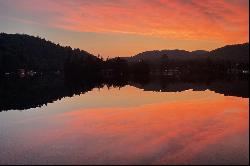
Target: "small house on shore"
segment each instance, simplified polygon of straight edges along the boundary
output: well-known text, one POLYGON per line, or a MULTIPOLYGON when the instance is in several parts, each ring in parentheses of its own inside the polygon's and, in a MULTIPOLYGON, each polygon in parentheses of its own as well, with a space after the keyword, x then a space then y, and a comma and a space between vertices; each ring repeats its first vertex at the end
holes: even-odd
POLYGON ((21 78, 26 76, 25 71, 25 69, 17 69, 17 73, 20 78, 21 76, 21 78))
POLYGON ((179 74, 180 72, 178 68, 174 68, 176 69, 165 69, 162 74, 164 76, 174 76, 179 74))
POLYGON ((28 71, 27 74, 28 76, 32 76, 36 75, 36 72, 32 70, 28 71))

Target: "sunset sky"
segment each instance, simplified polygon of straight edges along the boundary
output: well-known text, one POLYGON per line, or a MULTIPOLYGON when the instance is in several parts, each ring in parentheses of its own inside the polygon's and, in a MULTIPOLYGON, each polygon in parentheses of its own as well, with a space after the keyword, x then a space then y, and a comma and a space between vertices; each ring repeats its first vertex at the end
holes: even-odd
POLYGON ((42 37, 65 46, 68 45, 74 48, 79 48, 87 51, 95 55, 99 54, 104 57, 125 56, 131 56, 143 51, 161 49, 180 49, 193 50, 202 49, 209 50, 229 44, 244 43, 249 41, 249 0, 69 0, 0 0, 0 31, 7 33, 23 33, 42 37))

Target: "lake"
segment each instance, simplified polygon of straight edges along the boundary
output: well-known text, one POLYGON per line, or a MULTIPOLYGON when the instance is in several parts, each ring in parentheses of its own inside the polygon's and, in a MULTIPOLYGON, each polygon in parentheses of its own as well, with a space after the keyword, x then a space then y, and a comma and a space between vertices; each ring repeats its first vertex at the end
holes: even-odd
MULTIPOLYGON (((226 90, 219 91, 211 87, 228 87, 225 83, 217 84, 196 85, 196 89, 188 83, 179 85, 177 83, 162 87, 162 84, 156 83, 139 84, 133 83, 127 84, 120 87, 114 86, 95 86, 85 92, 72 95, 66 95, 42 104, 33 95, 24 95, 7 97, 6 93, 2 91, 0 119, 0 164, 249 164, 249 97, 244 93, 239 93, 231 89, 232 85, 226 90), (13 104, 5 102, 4 96, 13 104), (26 101, 30 105, 19 105, 26 101)), ((44 98, 44 90, 40 90, 40 98, 44 98)), ((239 90, 242 87, 236 86, 239 90)))

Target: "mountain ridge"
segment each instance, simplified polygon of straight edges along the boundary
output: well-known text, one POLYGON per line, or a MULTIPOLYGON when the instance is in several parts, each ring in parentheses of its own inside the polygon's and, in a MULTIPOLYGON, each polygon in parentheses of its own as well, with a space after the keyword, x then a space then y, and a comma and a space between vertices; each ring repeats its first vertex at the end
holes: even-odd
POLYGON ((142 52, 130 57, 128 57, 124 58, 132 62, 140 60, 147 60, 151 61, 154 60, 158 60, 163 56, 168 56, 169 59, 180 60, 186 60, 204 58, 216 58, 219 60, 229 60, 233 60, 241 62, 244 62, 249 61, 249 43, 245 43, 241 44, 238 44, 228 45, 209 51, 204 50, 200 50, 188 51, 179 49, 167 50, 158 50, 146 51, 142 52), (223 56, 223 58, 217 57, 219 56, 223 56), (228 55, 223 55, 223 54, 227 54, 228 55), (233 58, 231 57, 229 56, 233 56, 233 58), (239 59, 236 58, 239 57, 239 59))

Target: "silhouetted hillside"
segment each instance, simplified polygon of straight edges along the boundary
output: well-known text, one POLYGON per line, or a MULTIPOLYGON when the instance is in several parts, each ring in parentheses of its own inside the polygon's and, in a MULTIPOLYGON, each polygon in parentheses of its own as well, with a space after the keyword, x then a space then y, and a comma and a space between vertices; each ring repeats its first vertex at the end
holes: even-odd
MULTIPOLYGON (((143 70, 154 75, 165 75, 169 76, 183 75, 187 75, 194 74, 202 76, 203 75, 211 76, 216 74, 220 75, 231 74, 247 74, 249 71, 249 42, 244 44, 232 45, 223 47, 209 52, 208 51, 200 50, 190 52, 183 50, 176 50, 148 51, 141 53, 129 58, 126 58, 132 67, 138 68, 138 66, 142 66, 143 70)), ((134 71, 142 71, 137 69, 134 71)))
POLYGON ((160 50, 156 50, 152 51, 148 51, 140 53, 128 59, 129 62, 135 62, 140 60, 141 59, 148 61, 159 61, 164 56, 168 57, 169 60, 184 60, 201 59, 206 58, 206 57, 208 54, 208 52, 203 50, 199 50, 191 52, 183 50, 164 50, 158 51, 160 50))
POLYGON ((27 35, 15 34, 10 34, 0 33, 0 71, 7 72, 16 71, 17 69, 36 70, 40 71, 63 70, 66 61, 73 61, 73 59, 84 61, 84 58, 90 58, 88 57, 96 58, 90 54, 85 51, 82 51, 78 49, 74 49, 74 50, 70 47, 63 47, 58 44, 53 43, 44 39, 27 35))
POLYGON ((243 43, 245 44, 229 45, 228 45, 224 47, 216 49, 210 52, 209 54, 213 59, 218 60, 230 61, 234 62, 245 63, 249 63, 249 43, 243 43))
POLYGON ((249 42, 244 44, 230 45, 220 48, 214 50, 209 52, 204 50, 198 50, 190 52, 189 51, 181 50, 164 50, 158 51, 160 50, 149 51, 143 52, 136 55, 126 59, 130 62, 136 62, 140 60, 149 61, 157 61, 161 60, 162 57, 168 57, 169 60, 195 60, 206 59, 208 58, 215 61, 220 60, 236 62, 245 63, 249 63, 249 42))

